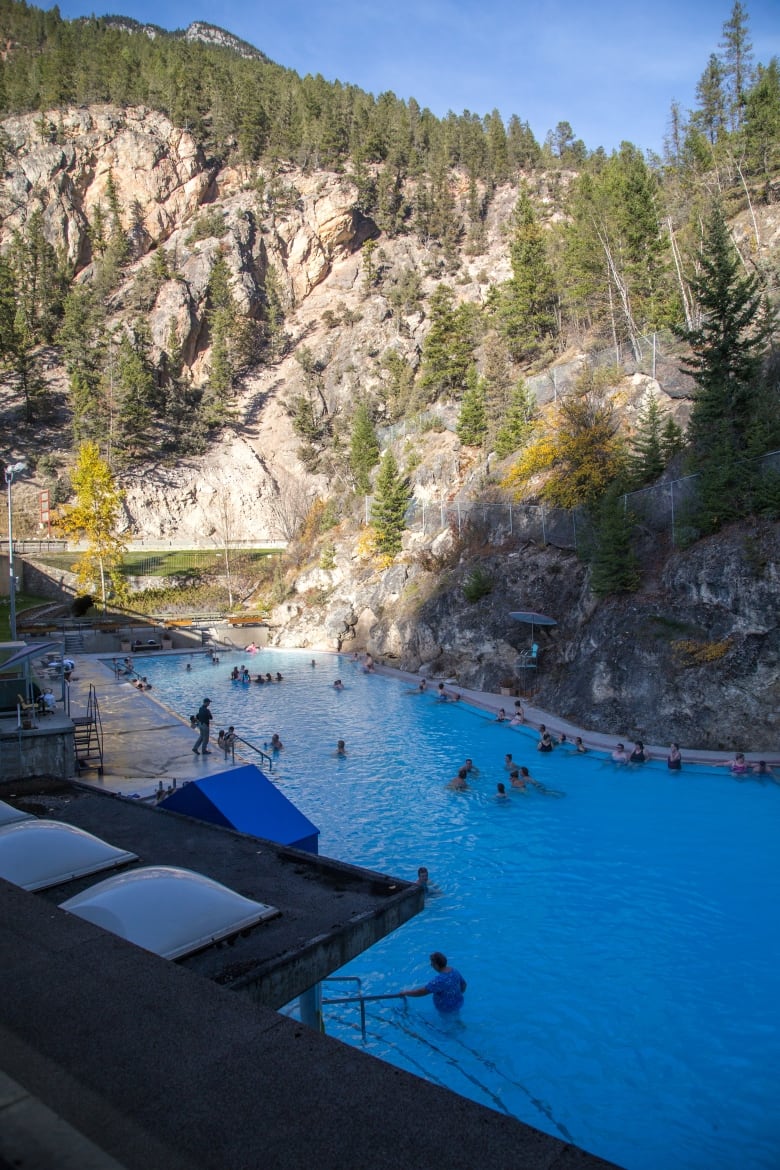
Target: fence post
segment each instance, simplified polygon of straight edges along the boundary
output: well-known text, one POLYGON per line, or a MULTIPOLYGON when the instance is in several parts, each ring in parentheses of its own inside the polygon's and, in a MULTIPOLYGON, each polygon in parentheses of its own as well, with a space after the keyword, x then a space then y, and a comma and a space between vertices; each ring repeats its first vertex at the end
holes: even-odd
POLYGON ((576 518, 576 514, 574 510, 571 511, 573 534, 573 541, 574 551, 577 552, 577 541, 576 518))
POLYGON ((509 533, 511 537, 513 534, 513 516, 512 505, 510 501, 509 508, 509 533))
POLYGON ((546 536, 545 517, 545 513, 544 506, 541 506, 541 513, 542 529, 543 543, 546 547, 547 540, 546 536))
POLYGON ((460 500, 457 500, 458 530, 459 537, 461 534, 461 509, 460 500))
POLYGON ((673 479, 670 483, 671 511, 671 525, 672 545, 674 546, 676 542, 675 537, 675 517, 674 494, 674 482, 673 479))

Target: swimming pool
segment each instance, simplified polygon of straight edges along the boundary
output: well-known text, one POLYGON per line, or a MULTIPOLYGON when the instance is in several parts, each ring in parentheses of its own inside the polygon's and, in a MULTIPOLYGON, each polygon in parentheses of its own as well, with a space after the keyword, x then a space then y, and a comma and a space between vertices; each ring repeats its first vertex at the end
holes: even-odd
MULTIPOLYGON (((777 1012, 780 947, 776 910, 780 901, 780 787, 737 782, 721 769, 689 768, 672 775, 661 761, 628 770, 596 756, 539 755, 535 733, 502 725, 466 704, 441 704, 398 681, 364 674, 343 656, 310 663, 311 654, 265 651, 245 660, 251 669, 283 673, 282 684, 242 687, 227 678, 237 654, 215 666, 204 656, 159 658, 143 664, 157 695, 186 716, 209 694, 217 728, 231 724, 260 745, 278 731, 286 747, 275 758, 273 780, 321 830, 320 852, 411 879, 424 863, 440 893, 429 898, 425 912, 339 973, 360 975, 365 994, 380 994, 427 981, 429 952, 442 949, 469 981, 461 1022, 442 1026, 428 998, 368 1005, 368 1051, 634 1170, 775 1170, 780 1162, 780 1125, 776 1103, 780 1048, 777 1012), (494 796, 507 752, 563 797, 513 795, 502 805, 494 796), (444 786, 468 755, 481 771, 466 793, 449 792, 444 786), (334 755, 338 738, 346 740, 347 758, 334 755), (342 693, 331 686, 338 674, 345 680, 342 693)), ((326 1008, 326 1030, 347 1042, 361 1044, 357 1009, 326 1008)))

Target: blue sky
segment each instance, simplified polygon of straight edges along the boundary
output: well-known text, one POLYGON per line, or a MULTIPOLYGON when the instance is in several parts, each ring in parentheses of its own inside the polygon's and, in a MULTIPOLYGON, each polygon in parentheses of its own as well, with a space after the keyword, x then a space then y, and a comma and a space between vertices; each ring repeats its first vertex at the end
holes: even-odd
MULTIPOLYGON (((75 0, 63 0, 59 7, 64 18, 113 12, 174 30, 199 19, 220 26, 256 46, 275 61, 302 74, 311 73, 353 84, 375 94, 391 89, 400 98, 414 97, 438 116, 466 110, 482 115, 497 108, 506 121, 512 113, 529 122, 539 142, 560 121, 567 120, 591 150, 601 145, 610 151, 626 138, 644 149, 661 150, 673 98, 686 110, 694 106, 696 85, 712 52, 718 52, 724 23, 731 14, 732 0, 658 0, 643 4, 625 0, 444 0, 385 0, 371 5, 353 0, 276 0, 263 6, 248 0, 224 0, 218 5, 200 0, 113 0, 104 8, 75 0)), ((780 7, 777 0, 745 0, 755 61, 765 64, 780 53, 780 7)))

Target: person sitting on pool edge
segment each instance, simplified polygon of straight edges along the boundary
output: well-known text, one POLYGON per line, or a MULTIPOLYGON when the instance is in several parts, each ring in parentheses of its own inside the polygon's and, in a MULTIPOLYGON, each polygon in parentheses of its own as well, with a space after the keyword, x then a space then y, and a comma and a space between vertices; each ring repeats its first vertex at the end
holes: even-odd
POLYGON ((448 1015, 458 1011, 462 1007, 467 986, 466 981, 456 969, 449 966, 445 955, 441 952, 433 952, 430 957, 430 963, 436 973, 428 983, 421 987, 400 992, 402 997, 420 997, 433 994, 434 1007, 442 1014, 448 1015))

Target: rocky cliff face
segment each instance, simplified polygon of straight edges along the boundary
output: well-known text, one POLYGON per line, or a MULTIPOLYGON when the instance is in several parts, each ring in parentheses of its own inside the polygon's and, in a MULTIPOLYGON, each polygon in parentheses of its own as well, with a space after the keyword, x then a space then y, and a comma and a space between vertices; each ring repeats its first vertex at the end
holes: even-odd
MULTIPOLYGON (((385 383, 379 357, 392 348, 416 368, 428 325, 423 308, 395 303, 390 293, 406 271, 415 270, 427 294, 446 273, 423 241, 407 235, 388 240, 356 208, 356 190, 344 175, 248 172, 209 164, 189 133, 153 111, 99 107, 8 119, 1 126, 7 141, 5 183, 0 189, 0 250, 35 209, 41 209, 47 238, 87 280, 91 262, 89 226, 112 178, 123 208, 132 208, 134 260, 111 301, 111 328, 122 328, 138 309, 138 291, 157 251, 163 249, 173 278, 163 281, 144 310, 157 354, 174 330, 193 381, 207 380, 211 357, 204 317, 209 274, 217 253, 226 259, 237 304, 251 317, 260 315, 273 268, 285 311, 286 357, 250 371, 237 391, 235 420, 205 455, 128 473, 124 478, 128 527, 141 538, 191 545, 284 538, 313 496, 331 494, 342 472, 325 460, 314 474, 303 465, 290 411, 295 396, 315 395, 333 433, 345 444, 355 400, 385 383), (369 288, 361 246, 374 238, 381 281, 369 288), (316 386, 308 382, 299 358, 303 345, 317 363, 316 386)), ((536 609, 556 617, 557 627, 537 633, 542 655, 533 682, 538 702, 589 727, 624 735, 702 745, 778 750, 778 528, 705 541, 686 552, 659 552, 652 587, 631 599, 595 603, 583 565, 569 549, 497 537, 485 547, 459 546, 446 524, 408 535, 403 555, 388 571, 378 572, 355 552, 354 533, 334 532, 335 569, 305 563, 290 582, 290 596, 272 615, 272 638, 282 645, 365 647, 410 669, 457 678, 463 685, 496 689, 503 679, 517 678, 518 652, 530 644, 530 630, 507 618, 511 610, 536 609), (476 562, 492 577, 492 593, 470 605, 462 588, 476 562)), ((457 412, 443 403, 440 413, 449 426, 437 433, 382 434, 411 472, 416 497, 434 508, 482 489, 492 469, 460 445, 451 428, 457 412)), ((504 230, 518 195, 515 187, 497 189, 488 209, 485 252, 463 258, 454 285, 459 299, 481 303, 489 285, 511 275, 504 230)), ((618 389, 620 407, 629 425, 649 388, 683 421, 689 385, 671 360, 657 366, 657 381, 637 372, 618 389)), ((580 366, 576 353, 530 383, 541 402, 562 391, 580 366)), ((769 208, 761 240, 778 240, 780 210, 769 208)), ((544 177, 534 179, 539 208, 548 206, 544 177)))
POLYGON ((376 657, 423 674, 454 679, 463 686, 497 692, 504 681, 515 681, 535 703, 580 726, 624 738, 721 750, 742 749, 778 754, 780 738, 780 524, 765 524, 750 534, 736 528, 684 551, 669 551, 658 578, 640 594, 598 602, 589 590, 587 570, 574 553, 551 546, 505 543, 500 552, 475 559, 468 551, 448 565, 449 534, 440 537, 436 550, 445 562, 431 570, 415 538, 409 538, 404 562, 376 575, 350 561, 344 548, 334 570, 313 569, 297 578, 295 595, 271 614, 271 641, 279 645, 371 650, 376 657), (556 627, 534 627, 533 635, 540 647, 538 668, 522 671, 519 654, 531 646, 532 628, 508 617, 517 610, 534 610, 556 618, 556 627), (463 589, 476 562, 494 583, 490 594, 471 605, 463 589))
MULTIPOLYGON (((331 432, 347 443, 356 398, 383 388, 388 378, 378 359, 392 348, 416 369, 428 324, 422 305, 393 304, 393 289, 408 271, 416 273, 426 296, 443 277, 451 280, 460 301, 482 302, 490 284, 510 276, 505 229, 518 195, 509 184, 493 193, 485 226, 485 250, 478 256, 464 256, 456 277, 448 277, 437 257, 413 234, 388 239, 356 209, 357 191, 346 176, 289 169, 274 174, 209 164, 192 136, 155 111, 100 106, 9 118, 1 125, 6 141, 6 182, 0 190, 0 250, 5 249, 33 212, 40 209, 47 239, 72 265, 81 281, 89 279, 92 259, 89 229, 99 205, 106 214, 110 179, 122 206, 135 257, 110 302, 110 330, 122 331, 141 310, 148 324, 156 361, 174 332, 193 383, 207 382, 212 358, 205 316, 209 278, 216 255, 226 259, 239 312, 258 318, 266 301, 268 273, 273 270, 285 310, 286 355, 272 364, 255 366, 238 386, 234 424, 205 456, 124 475, 128 522, 136 536, 153 539, 177 537, 188 543, 209 544, 218 521, 216 504, 227 492, 234 502, 233 538, 247 540, 286 538, 284 515, 292 488, 310 497, 332 492, 340 473, 325 463, 314 474, 299 461, 301 442, 292 429, 291 405, 297 397, 313 397, 331 432), (382 278, 369 288, 360 247, 369 238, 378 240, 373 264, 382 278), (146 295, 154 255, 163 252, 172 275, 146 295), (316 385, 309 381, 298 359, 304 346, 317 365, 316 385)), ((418 465, 412 476, 418 498, 438 502, 463 490, 468 474, 483 474, 453 440, 444 455, 439 444, 430 460, 428 437, 396 444, 399 456, 418 465)), ((668 364, 660 383, 641 375, 621 387, 621 408, 630 414, 650 385, 684 417, 686 388, 673 364, 668 364)), ((575 354, 551 379, 541 375, 532 385, 541 402, 562 391, 580 367, 575 354)), ((551 206, 544 176, 534 180, 540 209, 551 206)), ((441 413, 452 427, 457 411, 443 403, 441 413)), ((466 205, 465 185, 457 197, 466 205)))

